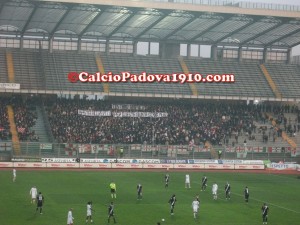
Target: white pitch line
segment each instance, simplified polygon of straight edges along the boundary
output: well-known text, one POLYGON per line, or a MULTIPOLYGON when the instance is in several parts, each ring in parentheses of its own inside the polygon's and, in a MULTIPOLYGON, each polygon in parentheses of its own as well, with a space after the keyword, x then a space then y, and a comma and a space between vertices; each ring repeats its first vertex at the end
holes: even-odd
MULTIPOLYGON (((293 212, 299 214, 300 214, 300 212, 294 210, 281 206, 268 202, 268 204, 282 209, 293 212)), ((251 197, 251 199, 252 199, 259 202, 264 203, 268 201, 264 201, 257 199, 251 197)), ((232 192, 230 193, 238 196, 242 196, 243 198, 243 195, 232 192)), ((197 184, 201 184, 203 183, 196 182, 192 182, 197 184)), ((209 188, 209 185, 208 186, 209 188)))

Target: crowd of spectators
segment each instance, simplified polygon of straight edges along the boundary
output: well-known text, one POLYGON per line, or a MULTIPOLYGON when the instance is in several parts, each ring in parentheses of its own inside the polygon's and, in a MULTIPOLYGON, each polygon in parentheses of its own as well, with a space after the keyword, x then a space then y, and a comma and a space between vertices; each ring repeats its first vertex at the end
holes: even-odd
POLYGON ((58 142, 89 143, 107 144, 111 143, 146 144, 167 144, 186 145, 193 144, 197 145, 203 143, 208 140, 213 144, 221 144, 224 142, 228 142, 229 138, 236 136, 241 132, 248 133, 250 136, 256 129, 254 121, 261 121, 265 118, 264 114, 264 110, 260 105, 247 104, 244 102, 226 102, 212 101, 190 102, 177 100, 162 102, 134 103, 143 105, 143 111, 148 112, 167 112, 169 116, 160 118, 143 118, 139 117, 133 118, 123 118, 108 116, 103 117, 95 116, 86 116, 78 115, 78 110, 86 110, 115 111, 112 108, 112 102, 104 101, 74 100, 58 99, 49 105, 49 120, 53 134, 58 142))
POLYGON ((37 117, 37 112, 36 114, 34 103, 31 103, 32 99, 13 98, 15 99, 11 100, 14 110, 14 115, 15 123, 16 125, 19 138, 20 141, 28 141, 32 142, 35 141, 39 141, 39 137, 37 136, 35 132, 32 128, 35 125, 37 117))
POLYGON ((8 100, 4 98, 0 98, 0 141, 6 141, 11 139, 11 136, 9 123, 7 110, 7 106, 8 100))

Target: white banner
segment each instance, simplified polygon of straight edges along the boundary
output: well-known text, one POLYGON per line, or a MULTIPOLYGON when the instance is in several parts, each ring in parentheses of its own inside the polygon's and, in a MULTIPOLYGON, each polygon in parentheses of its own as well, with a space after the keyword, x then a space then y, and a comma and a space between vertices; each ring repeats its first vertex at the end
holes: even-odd
POLYGON ((112 104, 112 109, 125 110, 134 110, 141 111, 146 109, 146 107, 142 105, 125 104, 124 104, 112 104))
POLYGON ((40 145, 40 149, 43 150, 52 150, 52 144, 48 143, 41 143, 40 145))
POLYGON ((18 83, 0 83, 0 89, 13 89, 17 90, 20 89, 20 84, 18 83))
POLYGON ((168 113, 164 112, 114 112, 112 113, 113 117, 146 117, 157 118, 168 117, 168 113))
POLYGON ((89 116, 95 116, 102 117, 111 116, 111 111, 102 111, 86 110, 78 110, 78 115, 89 116))

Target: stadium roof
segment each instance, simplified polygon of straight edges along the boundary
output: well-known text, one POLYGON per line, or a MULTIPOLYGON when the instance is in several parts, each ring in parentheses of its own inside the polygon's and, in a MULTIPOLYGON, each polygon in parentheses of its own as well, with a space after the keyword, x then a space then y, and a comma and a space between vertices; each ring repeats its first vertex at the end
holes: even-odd
POLYGON ((203 4, 182 4, 178 2, 173 3, 165 2, 118 0, 111 1, 107 0, 64 0, 56 1, 8 0, 0 2, 0 36, 7 37, 43 38, 48 39, 53 37, 70 38, 74 40, 81 38, 95 38, 99 40, 143 41, 162 42, 187 43, 228 46, 239 46, 283 48, 290 48, 300 44, 300 8, 296 6, 287 8, 269 4, 271 9, 261 8, 243 7, 243 4, 209 5, 203 3, 206 1, 194 1, 203 4))

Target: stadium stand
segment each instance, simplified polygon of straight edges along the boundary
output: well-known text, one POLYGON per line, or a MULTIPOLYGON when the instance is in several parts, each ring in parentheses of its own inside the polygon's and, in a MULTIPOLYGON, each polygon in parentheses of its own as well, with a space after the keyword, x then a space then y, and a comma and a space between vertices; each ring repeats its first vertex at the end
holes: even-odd
POLYGON ((215 95, 236 96, 236 92, 241 96, 251 96, 256 97, 260 96, 265 97, 274 97, 274 95, 268 84, 264 78, 258 64, 252 63, 242 63, 227 61, 220 62, 216 62, 209 60, 194 60, 190 59, 186 60, 188 68, 193 73, 199 73, 204 75, 213 74, 235 74, 235 81, 234 85, 230 83, 212 83, 208 84, 206 83, 202 83, 196 84, 198 90, 198 94, 209 95, 215 95))
POLYGON ((184 1, 194 4, 178 4, 183 1, 140 1, 138 7, 131 1, 112 1, 109 6, 99 2, 87 5, 83 3, 66 4, 55 0, 50 2, 40 1, 13 0, 0 2, 1 19, 0 40, 0 92, 11 100, 0 97, 0 140, 14 141, 13 154, 41 155, 41 154, 73 156, 86 153, 79 145, 96 144, 101 150, 97 156, 114 157, 111 153, 123 144, 125 156, 141 157, 186 158, 208 158, 215 157, 213 151, 223 150, 225 158, 236 158, 238 153, 247 151, 246 159, 257 159, 274 158, 278 160, 291 156, 291 140, 299 146, 299 110, 285 110, 285 100, 299 105, 300 70, 299 65, 290 65, 291 49, 299 44, 299 7, 283 8, 279 5, 269 5, 245 4, 226 5, 220 1, 208 1, 206 6, 202 8, 203 1, 184 1), (217 83, 130 83, 70 83, 67 76, 71 72, 79 73, 83 71, 93 74, 97 72, 118 74, 125 71, 136 74, 143 72, 157 74, 187 73, 216 74, 235 74, 235 84, 217 83), (113 102, 117 104, 135 104, 145 106, 144 111, 169 113, 167 118, 130 118, 100 117, 94 118, 78 115, 78 110, 103 110, 119 111, 110 107, 113 102), (148 52, 141 56, 137 50, 140 43, 148 45, 148 52), (201 55, 202 47, 209 47, 210 57, 205 59, 201 55), (18 83, 20 87, 11 88, 7 83, 18 83), (151 51, 151 45, 158 47, 157 54, 151 51), (92 96, 98 100, 82 100, 92 96), (216 12, 214 3, 219 4, 216 12), (19 93, 20 97, 9 93, 19 93), (208 140, 213 145, 206 145, 208 140))
POLYGON ((283 95, 283 97, 287 97, 299 98, 300 96, 299 86, 300 82, 300 78, 299 73, 300 75, 300 70, 299 65, 283 65, 285 66, 274 64, 267 64, 265 65, 273 79, 280 91, 283 95))

